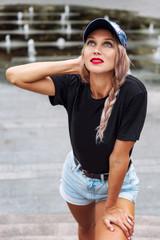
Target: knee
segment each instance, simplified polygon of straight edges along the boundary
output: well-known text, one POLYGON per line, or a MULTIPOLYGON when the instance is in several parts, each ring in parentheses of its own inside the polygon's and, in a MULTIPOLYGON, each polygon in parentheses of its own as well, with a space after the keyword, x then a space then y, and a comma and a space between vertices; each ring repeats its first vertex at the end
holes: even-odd
POLYGON ((79 232, 83 235, 85 236, 90 234, 91 232, 92 234, 95 229, 95 224, 90 224, 92 225, 84 225, 86 226, 79 225, 79 232))

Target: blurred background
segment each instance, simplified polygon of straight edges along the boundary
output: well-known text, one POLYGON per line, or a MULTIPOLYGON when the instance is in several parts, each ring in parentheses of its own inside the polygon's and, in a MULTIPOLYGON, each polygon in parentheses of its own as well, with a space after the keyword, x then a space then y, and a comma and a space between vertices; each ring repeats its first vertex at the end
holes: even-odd
MULTIPOLYGON (((83 1, 79 3, 73 0, 67 1, 44 1, 40 0, 28 1, 19 0, 5 1, 1 0, 0 5, 0 137, 0 236, 7 239, 17 236, 22 236, 24 232, 17 227, 17 233, 13 235, 14 229, 7 228, 7 224, 12 223, 11 219, 15 221, 17 215, 25 217, 29 215, 41 216, 45 214, 57 214, 56 219, 61 214, 67 218, 69 212, 64 201, 60 197, 58 188, 61 172, 65 157, 71 147, 67 127, 67 116, 65 110, 59 106, 53 108, 48 101, 48 97, 19 89, 7 82, 5 72, 8 67, 38 61, 50 61, 74 58, 80 55, 83 44, 82 39, 82 33, 88 23, 95 18, 102 17, 115 21, 125 30, 128 40, 127 50, 131 63, 131 73, 140 79, 145 85, 148 91, 148 108, 146 122, 139 141, 135 145, 133 156, 135 168, 141 183, 136 206, 136 213, 137 219, 151 219, 157 227, 160 223, 160 143, 159 139, 160 133, 160 21, 160 2, 155 0, 149 1, 113 1, 83 1)), ((156 238, 158 228, 153 229, 156 238)), ((144 226, 144 234, 148 234, 145 230, 147 226, 144 226)), ((23 218, 20 218, 19 222, 23 222, 23 218)), ((64 238, 69 240, 72 238, 64 238)))
POLYGON ((130 11, 125 9, 121 10, 105 8, 87 7, 83 6, 63 5, 7 5, 1 6, 0 13, 0 43, 1 57, 0 55, 1 68, 2 74, 7 66, 35 61, 58 60, 80 56, 82 44, 82 34, 85 27, 89 21, 97 17, 103 17, 117 22, 125 30, 128 37, 128 45, 127 49, 129 57, 133 63, 131 67, 132 73, 141 78, 142 81, 153 82, 158 82, 159 79, 160 67, 159 63, 160 59, 160 23, 159 19, 152 16, 141 16, 137 11, 130 11))

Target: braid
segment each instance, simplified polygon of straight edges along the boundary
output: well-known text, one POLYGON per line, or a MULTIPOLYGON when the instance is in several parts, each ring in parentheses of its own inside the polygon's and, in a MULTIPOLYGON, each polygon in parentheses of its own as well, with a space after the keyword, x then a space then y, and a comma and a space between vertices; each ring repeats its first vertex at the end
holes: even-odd
POLYGON ((102 141, 103 139, 103 133, 105 130, 107 126, 109 118, 111 114, 112 110, 117 98, 119 91, 119 87, 112 87, 112 88, 109 93, 109 95, 104 104, 104 108, 103 108, 101 117, 100 124, 97 128, 96 131, 97 129, 96 139, 96 143, 98 140, 102 141))
MULTIPOLYGON (((120 88, 123 84, 129 68, 130 66, 130 61, 128 57, 125 49, 121 44, 117 44, 117 54, 115 62, 115 72, 112 81, 112 87, 109 93, 109 95, 104 104, 104 108, 103 108, 100 121, 100 125, 95 129, 97 130, 96 137, 96 142, 100 141, 101 143, 103 140, 103 136, 104 132, 106 129, 110 115, 111 115, 113 107, 116 101, 118 95, 120 91, 120 88)), ((89 83, 90 78, 90 74, 86 67, 85 68, 84 57, 84 47, 82 50, 82 60, 80 69, 80 73, 82 81, 86 83, 89 83)))
POLYGON ((120 88, 123 84, 129 68, 130 62, 125 50, 124 47, 119 44, 117 47, 117 51, 118 53, 116 59, 115 70, 115 74, 113 78, 112 84, 112 88, 109 93, 109 95, 104 104, 104 108, 103 108, 100 121, 100 125, 95 129, 97 130, 96 137, 96 142, 98 142, 98 139, 101 143, 103 140, 103 134, 105 130, 107 127, 108 121, 112 111, 114 105, 116 101, 118 95, 120 91, 120 88))

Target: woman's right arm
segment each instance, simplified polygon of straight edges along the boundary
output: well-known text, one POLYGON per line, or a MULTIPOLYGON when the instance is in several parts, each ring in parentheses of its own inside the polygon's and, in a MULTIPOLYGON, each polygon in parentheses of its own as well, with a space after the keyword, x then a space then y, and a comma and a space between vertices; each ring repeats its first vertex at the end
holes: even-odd
POLYGON ((55 94, 55 87, 52 80, 50 76, 54 75, 67 74, 79 74, 79 68, 81 60, 81 57, 77 58, 63 61, 49 62, 39 62, 16 66, 8 68, 6 72, 6 76, 9 82, 21 88, 31 91, 47 95, 54 96, 55 94))

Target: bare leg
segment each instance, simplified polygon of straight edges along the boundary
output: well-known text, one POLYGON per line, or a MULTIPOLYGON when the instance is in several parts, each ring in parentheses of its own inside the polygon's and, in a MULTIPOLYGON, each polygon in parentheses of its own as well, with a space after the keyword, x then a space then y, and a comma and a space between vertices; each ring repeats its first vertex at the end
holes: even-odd
POLYGON ((73 205, 69 203, 67 203, 72 214, 78 223, 78 232, 79 240, 94 240, 95 238, 95 203, 90 204, 85 206, 81 206, 73 205))
MULTIPOLYGON (((127 239, 124 233, 121 228, 115 225, 114 226, 115 229, 114 232, 109 231, 103 221, 104 209, 105 201, 103 201, 96 204, 96 221, 95 236, 95 240, 108 240, 106 239, 113 240, 125 240, 127 239)), ((133 216, 134 216, 134 203, 126 199, 120 198, 119 198, 117 202, 117 207, 118 207, 127 211, 133 216)))

